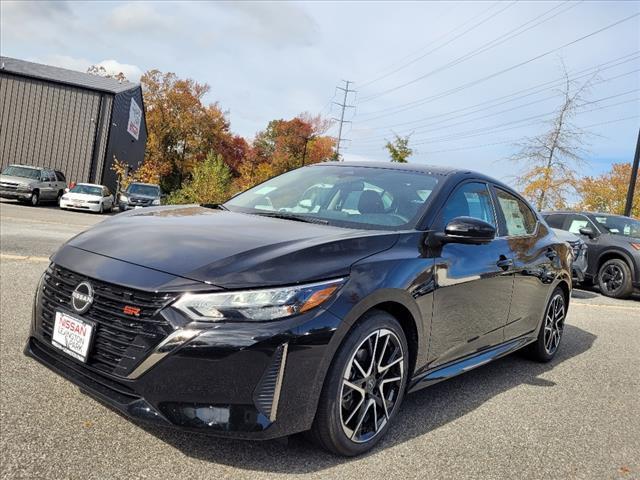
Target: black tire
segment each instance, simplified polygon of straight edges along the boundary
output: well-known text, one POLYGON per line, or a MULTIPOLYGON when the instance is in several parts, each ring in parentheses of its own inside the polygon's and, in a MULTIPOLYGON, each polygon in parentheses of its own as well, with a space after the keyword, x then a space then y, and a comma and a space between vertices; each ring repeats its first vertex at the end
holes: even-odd
POLYGON ((384 435, 400 407, 405 393, 409 371, 409 350, 403 330, 397 320, 386 312, 374 310, 364 315, 348 335, 336 353, 324 383, 311 433, 312 438, 323 448, 338 455, 355 456, 370 450, 384 435), (377 350, 373 340, 384 339, 382 350, 377 350), (355 389, 347 385, 351 380, 361 388, 355 389), (358 362, 363 362, 366 373, 358 362), (357 368, 362 372, 370 375, 359 374, 357 368), (347 430, 353 432, 349 437, 347 430))
POLYGON ((58 207, 60 205, 61 199, 64 193, 61 189, 58 193, 57 198, 57 203, 58 207))
POLYGON ((600 268, 597 278, 597 283, 602 294, 609 297, 620 299, 628 298, 633 292, 634 288, 632 282, 632 275, 631 270, 626 262, 620 259, 612 259, 605 262, 600 268))
POLYGON ((553 359, 559 348, 564 330, 564 325, 567 312, 567 299, 564 291, 561 287, 556 287, 551 296, 544 310, 544 314, 538 335, 537 340, 523 349, 526 356, 533 360, 544 363, 548 362, 553 359), (561 305, 561 313, 555 313, 560 312, 559 305, 561 305))
POLYGON ((100 207, 98 214, 102 215, 103 213, 104 215, 104 206, 101 202, 100 207))
POLYGON ((34 191, 31 196, 30 201, 30 205, 36 207, 34 206, 38 206, 40 203, 39 193, 38 191, 34 191))

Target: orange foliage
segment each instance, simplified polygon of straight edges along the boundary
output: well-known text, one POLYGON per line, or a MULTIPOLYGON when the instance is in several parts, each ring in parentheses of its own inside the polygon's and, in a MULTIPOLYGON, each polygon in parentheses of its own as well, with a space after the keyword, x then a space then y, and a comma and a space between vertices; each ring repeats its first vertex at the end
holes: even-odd
MULTIPOLYGON (((629 183, 631 175, 631 163, 619 163, 612 165, 611 171, 596 177, 586 177, 579 182, 578 190, 582 198, 581 206, 586 210, 599 211, 604 213, 623 214, 624 210, 629 183)), ((637 179, 635 189, 635 194, 633 199, 632 216, 636 218, 640 218, 640 179, 637 179)))

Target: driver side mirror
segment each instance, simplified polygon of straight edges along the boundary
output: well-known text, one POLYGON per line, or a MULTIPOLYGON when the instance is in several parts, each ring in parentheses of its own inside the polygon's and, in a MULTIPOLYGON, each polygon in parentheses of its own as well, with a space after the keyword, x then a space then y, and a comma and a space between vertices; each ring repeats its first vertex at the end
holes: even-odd
POLYGON ((457 217, 452 220, 446 225, 444 233, 435 234, 441 243, 449 243, 472 244, 476 245, 488 243, 495 239, 496 233, 496 228, 492 225, 482 220, 476 218, 461 216, 463 217, 457 217))
POLYGON ((591 239, 595 238, 595 233, 592 228, 588 227, 583 227, 579 229, 579 233, 584 236, 586 236, 591 239))

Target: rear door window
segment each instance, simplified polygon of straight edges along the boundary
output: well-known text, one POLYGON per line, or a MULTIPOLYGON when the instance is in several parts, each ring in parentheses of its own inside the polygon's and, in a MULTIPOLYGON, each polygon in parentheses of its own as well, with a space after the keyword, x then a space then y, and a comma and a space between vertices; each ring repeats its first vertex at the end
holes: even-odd
POLYGON ((520 236, 533 234, 536 228, 537 220, 535 215, 525 203, 515 196, 503 190, 496 188, 496 193, 500 207, 504 215, 506 226, 508 236, 520 236))
POLYGON ((62 182, 66 182, 66 179, 63 173, 59 171, 55 171, 55 174, 58 181, 62 182))

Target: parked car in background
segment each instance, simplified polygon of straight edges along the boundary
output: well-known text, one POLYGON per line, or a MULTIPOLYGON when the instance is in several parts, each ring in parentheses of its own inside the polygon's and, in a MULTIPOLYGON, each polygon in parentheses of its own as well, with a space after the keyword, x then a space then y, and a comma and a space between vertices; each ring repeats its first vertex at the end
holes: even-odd
POLYGON ((5 198, 14 199, 23 202, 28 202, 35 207, 42 202, 58 202, 62 196, 67 186, 65 175, 60 171, 53 169, 14 164, 5 168, 0 175, 0 197, 5 198))
POLYGON ((160 187, 154 184, 134 182, 130 184, 124 192, 120 193, 118 202, 120 211, 125 211, 130 209, 161 205, 161 199, 162 197, 160 187))
POLYGON ((582 282, 584 281, 588 264, 587 253, 588 248, 584 240, 582 240, 579 236, 567 231, 559 229, 553 229, 554 232, 559 239, 568 243, 571 248, 573 253, 572 272, 574 280, 578 282, 582 282))
POLYGON ((359 455, 378 443, 396 417, 405 394, 466 372, 524 347, 531 359, 548 363, 560 349, 571 295, 571 249, 553 233, 524 199, 509 187, 482 174, 421 165, 365 162, 326 162, 284 173, 238 195, 222 205, 169 207, 118 214, 73 238, 55 253, 37 288, 31 329, 25 352, 92 395, 128 416, 151 423, 230 437, 265 440, 311 429, 320 446, 340 455, 359 455))
POLYGON ((103 213, 112 211, 115 204, 114 197, 106 186, 96 184, 82 183, 78 183, 65 193, 60 200, 60 209, 67 209, 89 211, 102 214, 103 213))
POLYGON ((585 212, 560 211, 562 212, 544 212, 543 216, 551 227, 561 229, 581 236, 584 240, 588 247, 588 265, 586 273, 586 279, 598 285, 604 295, 616 298, 627 298, 632 294, 635 288, 640 288, 640 221, 626 216, 585 212))

